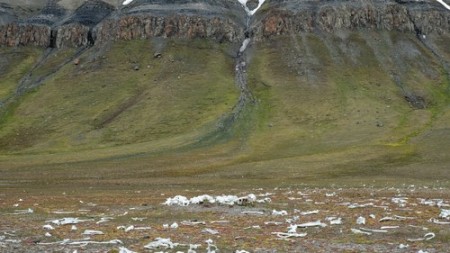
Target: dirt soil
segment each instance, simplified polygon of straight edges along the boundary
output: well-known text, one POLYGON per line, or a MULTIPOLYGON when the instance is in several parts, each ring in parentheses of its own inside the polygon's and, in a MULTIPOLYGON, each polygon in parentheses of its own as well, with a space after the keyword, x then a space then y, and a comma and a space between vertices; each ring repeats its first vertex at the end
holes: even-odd
POLYGON ((450 209, 450 191, 445 188, 430 188, 411 185, 400 188, 306 188, 298 189, 282 188, 240 190, 232 189, 227 192, 210 191, 191 189, 180 192, 139 190, 124 192, 96 193, 84 195, 64 192, 40 195, 21 192, 0 195, 0 252, 127 252, 126 249, 138 252, 213 252, 215 246, 222 252, 287 252, 421 252, 446 252, 450 247, 450 221, 444 210, 450 209), (243 198, 253 193, 257 199, 243 205, 232 205, 204 203, 185 206, 168 206, 163 204, 169 198, 180 195, 190 198, 205 194, 216 196, 232 194, 243 198), (144 247, 158 238, 169 238, 174 245, 149 249, 144 247), (82 221, 63 225, 57 223, 65 218, 77 218, 82 221), (302 228, 300 224, 319 221, 319 226, 302 228), (87 230, 102 231, 102 235, 83 235, 87 230), (365 218, 365 224, 357 224, 357 220, 361 217, 365 218), (296 234, 288 228, 297 225, 296 234), (212 240, 208 250, 208 239, 212 240), (200 244, 196 250, 194 244, 200 244))

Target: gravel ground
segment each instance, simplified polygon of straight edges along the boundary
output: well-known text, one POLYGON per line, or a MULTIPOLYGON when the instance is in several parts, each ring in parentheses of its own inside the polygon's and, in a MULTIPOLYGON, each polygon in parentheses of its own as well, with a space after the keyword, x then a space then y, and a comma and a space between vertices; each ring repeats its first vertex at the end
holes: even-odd
MULTIPOLYGON (((119 252, 121 247, 138 252, 187 252, 192 244, 201 244, 194 252, 208 252, 206 240, 211 239, 210 251, 215 246, 222 252, 234 252, 240 250, 251 252, 421 252, 445 252, 450 247, 450 220, 446 210, 450 209, 450 192, 446 189, 430 189, 411 186, 403 189, 255 189, 251 191, 206 192, 212 197, 228 194, 246 199, 244 205, 206 202, 187 206, 163 205, 167 198, 173 197, 179 193, 137 191, 126 196, 106 195, 93 197, 69 195, 45 197, 35 196, 19 199, 3 194, 2 199, 0 230, 0 252, 119 252), (174 245, 150 249, 145 247, 159 238, 169 238, 174 245), (102 231, 101 235, 83 235, 87 230, 102 231), (357 224, 358 217, 364 217, 365 223, 357 224), (78 218, 71 221, 63 218, 78 218)), ((190 198, 206 194, 198 191, 187 191, 180 194, 190 198)))

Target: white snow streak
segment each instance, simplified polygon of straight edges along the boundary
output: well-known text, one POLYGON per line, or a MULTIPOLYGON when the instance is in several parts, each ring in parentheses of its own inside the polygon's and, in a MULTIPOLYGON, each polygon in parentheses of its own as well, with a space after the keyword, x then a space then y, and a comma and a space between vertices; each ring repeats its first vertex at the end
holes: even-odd
POLYGON ((438 2, 443 5, 443 6, 449 10, 450 10, 450 5, 446 4, 443 0, 437 0, 437 2, 438 2))
POLYGON ((240 50, 239 50, 241 53, 245 51, 251 40, 250 38, 246 38, 243 42, 241 48, 240 46, 240 50))
POLYGON ((247 4, 246 6, 248 0, 238 0, 244 8, 248 16, 251 16, 255 14, 260 8, 263 4, 264 4, 265 0, 259 0, 258 6, 255 9, 251 10, 247 7, 247 4))
POLYGON ((129 4, 134 0, 125 0, 123 3, 124 6, 129 4))

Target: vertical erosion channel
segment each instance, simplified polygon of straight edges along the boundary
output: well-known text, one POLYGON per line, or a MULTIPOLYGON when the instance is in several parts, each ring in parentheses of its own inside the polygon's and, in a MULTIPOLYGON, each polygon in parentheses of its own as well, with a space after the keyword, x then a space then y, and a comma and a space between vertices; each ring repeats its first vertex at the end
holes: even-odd
POLYGON ((237 103, 234 108, 228 123, 227 125, 231 125, 232 123, 236 121, 243 111, 246 105, 250 103, 255 103, 256 101, 251 92, 248 86, 247 75, 247 71, 248 63, 246 55, 246 50, 248 46, 251 42, 253 33, 251 30, 251 25, 252 17, 262 5, 266 0, 259 0, 257 8, 251 9, 247 6, 247 0, 238 0, 245 10, 246 14, 245 30, 245 35, 236 57, 235 66, 235 82, 240 91, 240 95, 237 103))

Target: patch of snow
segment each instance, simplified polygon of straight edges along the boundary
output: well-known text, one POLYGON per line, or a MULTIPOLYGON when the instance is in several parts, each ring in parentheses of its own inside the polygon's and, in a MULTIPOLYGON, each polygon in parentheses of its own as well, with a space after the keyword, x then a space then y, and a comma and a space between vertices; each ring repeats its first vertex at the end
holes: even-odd
POLYGON ((44 236, 48 237, 52 237, 52 235, 48 232, 44 234, 46 235, 44 236))
POLYGON ((238 0, 244 8, 248 16, 253 16, 260 8, 263 4, 264 4, 265 0, 259 0, 258 5, 255 9, 251 10, 247 7, 247 4, 246 6, 248 0, 238 0))
POLYGON ((449 5, 442 0, 435 0, 438 2, 443 5, 446 9, 450 10, 450 5, 449 5))
POLYGON ((126 6, 127 5, 131 3, 132 2, 134 1, 132 0, 125 0, 122 5, 126 6))
POLYGON ((245 51, 251 40, 250 38, 246 38, 243 42, 241 47, 240 48, 239 52, 241 53, 245 51))
POLYGON ((76 231, 77 229, 78 228, 74 225, 71 226, 71 231, 76 231))

